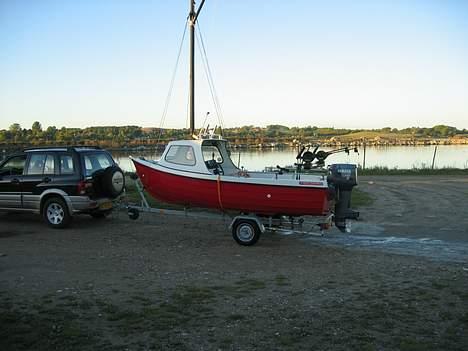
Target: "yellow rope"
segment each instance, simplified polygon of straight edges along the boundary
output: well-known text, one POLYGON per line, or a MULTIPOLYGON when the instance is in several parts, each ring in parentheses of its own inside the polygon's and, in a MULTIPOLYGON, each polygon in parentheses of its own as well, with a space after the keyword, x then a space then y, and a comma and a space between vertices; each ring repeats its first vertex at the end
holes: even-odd
POLYGON ((219 205, 221 210, 224 211, 223 204, 222 206, 221 193, 221 183, 220 176, 218 173, 217 181, 217 185, 218 199, 219 205))

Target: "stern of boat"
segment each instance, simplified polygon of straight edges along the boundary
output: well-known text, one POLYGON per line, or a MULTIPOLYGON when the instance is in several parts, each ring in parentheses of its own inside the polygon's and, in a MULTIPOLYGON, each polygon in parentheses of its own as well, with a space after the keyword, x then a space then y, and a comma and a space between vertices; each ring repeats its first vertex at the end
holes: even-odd
POLYGON ((327 178, 330 191, 334 196, 334 221, 336 226, 340 231, 345 232, 347 228, 347 219, 357 219, 360 213, 351 209, 351 194, 353 189, 357 184, 357 166, 353 164, 333 164, 329 166, 329 174, 327 178))

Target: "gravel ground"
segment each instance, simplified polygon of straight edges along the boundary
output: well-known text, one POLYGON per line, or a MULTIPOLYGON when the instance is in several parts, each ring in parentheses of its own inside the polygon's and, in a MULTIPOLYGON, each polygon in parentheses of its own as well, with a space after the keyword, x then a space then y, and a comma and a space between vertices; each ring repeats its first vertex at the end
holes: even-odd
POLYGON ((144 215, 137 221, 130 221, 124 212, 114 213, 111 218, 97 221, 84 216, 76 218, 71 228, 64 230, 52 230, 43 225, 39 217, 22 214, 0 214, 0 350, 187 350, 466 350, 468 345, 468 262, 463 253, 443 256, 444 247, 463 246, 467 240, 466 209, 466 200, 467 179, 435 177, 368 177, 361 180, 361 189, 369 192, 377 199, 372 207, 360 209, 364 220, 355 224, 356 232, 350 235, 332 231, 323 238, 301 235, 264 234, 255 247, 240 247, 233 241, 227 228, 228 221, 186 218, 182 216, 144 215), (395 247, 384 244, 389 237, 405 239, 419 243, 411 250, 404 251, 406 244, 395 247), (438 241, 441 247, 428 256, 424 240, 438 241), (446 220, 458 215, 459 221, 446 220), (362 244, 372 239, 373 245, 362 244), (430 217, 416 218, 423 213, 430 217))

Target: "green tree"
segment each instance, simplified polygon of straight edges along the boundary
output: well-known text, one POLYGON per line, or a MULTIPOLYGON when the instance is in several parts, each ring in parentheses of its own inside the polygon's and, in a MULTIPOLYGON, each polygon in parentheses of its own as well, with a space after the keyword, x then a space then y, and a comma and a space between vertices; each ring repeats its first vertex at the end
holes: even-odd
POLYGON ((34 135, 36 135, 40 134, 41 131, 42 133, 42 127, 40 122, 39 121, 35 121, 32 125, 32 128, 31 128, 34 135))
POLYGON ((9 131, 12 133, 17 134, 21 131, 21 127, 19 123, 15 123, 11 125, 10 124, 9 131))

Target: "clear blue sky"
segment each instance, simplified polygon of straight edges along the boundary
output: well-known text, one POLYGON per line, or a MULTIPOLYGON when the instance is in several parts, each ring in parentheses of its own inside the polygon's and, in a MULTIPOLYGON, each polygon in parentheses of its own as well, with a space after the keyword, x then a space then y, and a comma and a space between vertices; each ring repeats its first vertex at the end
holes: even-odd
MULTIPOLYGON (((282 124, 290 126, 305 126, 309 125, 360 128, 427 126, 445 124, 468 129, 468 0, 323 1, 301 0, 206 0, 200 21, 216 86, 227 126, 282 124)), ((28 129, 36 119, 46 126, 81 127, 103 125, 126 125, 159 126, 188 9, 188 0, 0 0, 0 129, 17 122, 28 129)), ((187 123, 187 49, 185 46, 164 127, 185 127, 187 123)), ((206 110, 215 115, 203 70, 200 64, 197 71, 197 126, 201 126, 206 110)))

